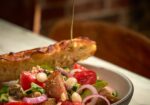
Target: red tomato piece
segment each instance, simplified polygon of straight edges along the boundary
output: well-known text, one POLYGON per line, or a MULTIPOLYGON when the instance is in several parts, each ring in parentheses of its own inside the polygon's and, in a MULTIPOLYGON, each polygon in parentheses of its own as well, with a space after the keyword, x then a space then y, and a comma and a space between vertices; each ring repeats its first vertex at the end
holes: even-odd
POLYGON ((94 84, 96 82, 97 76, 96 78, 96 73, 94 71, 90 70, 85 70, 87 71, 76 72, 74 75, 74 76, 77 80, 79 84, 83 85, 84 84, 94 84))
POLYGON ((21 73, 20 78, 20 83, 23 89, 26 90, 30 88, 31 86, 32 81, 33 82, 42 87, 44 86, 44 83, 38 82, 35 76, 36 75, 28 71, 25 71, 21 73))
POLYGON ((31 83, 34 82, 35 84, 36 80, 35 76, 30 73, 31 72, 25 71, 21 73, 20 78, 20 83, 23 89, 26 90, 30 88, 31 87, 31 83))
POLYGON ((73 65, 73 69, 78 69, 83 70, 87 70, 87 68, 85 68, 85 67, 80 65, 76 63, 76 64, 73 65))
POLYGON ((23 102, 10 102, 3 105, 33 105, 28 103, 23 102))
POLYGON ((75 105, 70 101, 63 101, 61 105, 75 105))
POLYGON ((81 102, 73 102, 73 105, 82 105, 81 102))
POLYGON ((44 88, 45 87, 45 83, 41 82, 40 83, 37 79, 35 83, 40 86, 44 88))

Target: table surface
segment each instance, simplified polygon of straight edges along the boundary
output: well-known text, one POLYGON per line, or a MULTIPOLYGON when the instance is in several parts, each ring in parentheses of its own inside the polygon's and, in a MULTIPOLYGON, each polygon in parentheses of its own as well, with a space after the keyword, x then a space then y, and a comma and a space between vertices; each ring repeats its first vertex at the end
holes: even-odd
MULTIPOLYGON (((51 39, 48 39, 42 36, 37 35, 28 30, 25 29, 18 26, 5 21, 0 19, 0 54, 2 54, 12 52, 16 52, 33 48, 45 46, 55 43, 55 41, 51 39)), ((119 67, 101 59, 95 57, 91 57, 84 61, 84 63, 89 64, 91 64, 91 62, 96 62, 91 65, 101 67, 108 69, 110 69, 117 72, 120 72, 126 75, 133 83, 135 89, 134 92, 133 97, 129 105, 150 105, 150 80, 146 78, 129 71, 123 68, 119 67)))

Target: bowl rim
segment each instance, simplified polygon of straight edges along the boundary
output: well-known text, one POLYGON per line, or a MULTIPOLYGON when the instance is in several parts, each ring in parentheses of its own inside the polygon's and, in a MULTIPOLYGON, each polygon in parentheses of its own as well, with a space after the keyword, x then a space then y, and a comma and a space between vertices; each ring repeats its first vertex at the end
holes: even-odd
POLYGON ((130 97, 132 98, 132 96, 134 92, 134 87, 132 82, 127 76, 122 73, 114 71, 110 69, 108 69, 102 68, 108 71, 112 71, 111 72, 115 73, 125 79, 125 81, 129 84, 129 88, 130 87, 128 92, 127 92, 125 96, 116 102, 111 105, 116 105, 120 104, 125 101, 130 97))
POLYGON ((113 71, 113 70, 102 67, 98 66, 96 66, 89 64, 84 64, 82 65, 94 67, 108 71, 112 72, 120 76, 128 83, 129 87, 130 87, 128 92, 127 92, 125 96, 116 102, 110 105, 116 105, 121 104, 121 103, 126 101, 128 98, 129 97, 133 98, 132 97, 134 92, 134 87, 132 82, 127 76, 120 72, 113 71))

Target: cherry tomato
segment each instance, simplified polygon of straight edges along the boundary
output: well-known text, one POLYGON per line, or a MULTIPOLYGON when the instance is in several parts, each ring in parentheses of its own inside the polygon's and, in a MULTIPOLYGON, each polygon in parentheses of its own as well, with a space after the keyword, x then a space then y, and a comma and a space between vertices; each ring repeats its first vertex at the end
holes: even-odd
POLYGON ((84 84, 94 84, 95 83, 97 78, 96 77, 96 73, 94 71, 90 70, 85 70, 87 71, 76 72, 74 75, 74 76, 77 80, 79 84, 83 85, 84 84))
POLYGON ((33 105, 28 103, 23 102, 10 102, 3 105, 33 105))
POLYGON ((42 87, 44 87, 44 83, 38 82, 35 76, 35 74, 28 71, 25 71, 21 73, 20 78, 20 83, 23 89, 26 90, 30 88, 31 86, 32 81, 33 82, 42 87))
POLYGON ((61 105, 75 105, 70 101, 63 101, 61 105))
POLYGON ((78 69, 83 70, 87 70, 87 68, 85 68, 85 67, 80 65, 76 63, 76 64, 73 65, 73 69, 78 69))

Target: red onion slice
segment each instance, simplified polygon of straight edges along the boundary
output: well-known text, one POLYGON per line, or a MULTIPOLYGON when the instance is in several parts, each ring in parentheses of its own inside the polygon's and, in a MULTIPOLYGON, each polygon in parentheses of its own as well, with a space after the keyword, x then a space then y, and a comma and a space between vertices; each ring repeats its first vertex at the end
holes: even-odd
MULTIPOLYGON (((86 103, 89 99, 94 98, 99 98, 105 100, 105 103, 106 101, 107 105, 111 105, 108 99, 101 95, 89 95, 91 96, 87 96, 82 102, 82 105, 86 105, 86 103)), ((95 105, 95 103, 90 103, 90 105, 95 105)))
POLYGON ((55 68, 60 72, 62 72, 60 73, 68 77, 72 77, 72 75, 67 72, 62 68, 58 67, 55 68))
MULTIPOLYGON (((82 90, 87 89, 88 89, 93 93, 91 94, 98 95, 98 93, 95 87, 91 85, 87 84, 88 85, 83 85, 76 91, 79 93, 83 92, 82 91, 82 90)), ((92 105, 95 105, 97 101, 97 98, 93 98, 90 103, 92 103, 92 105)))
POLYGON ((81 91, 85 89, 89 89, 92 93, 93 94, 98 94, 98 93, 95 87, 91 85, 87 84, 86 85, 82 85, 77 91, 79 93, 83 92, 81 91))
POLYGON ((41 103, 47 100, 48 99, 46 95, 45 94, 38 97, 31 98, 25 97, 23 98, 23 102, 29 103, 32 104, 36 104, 41 103))

